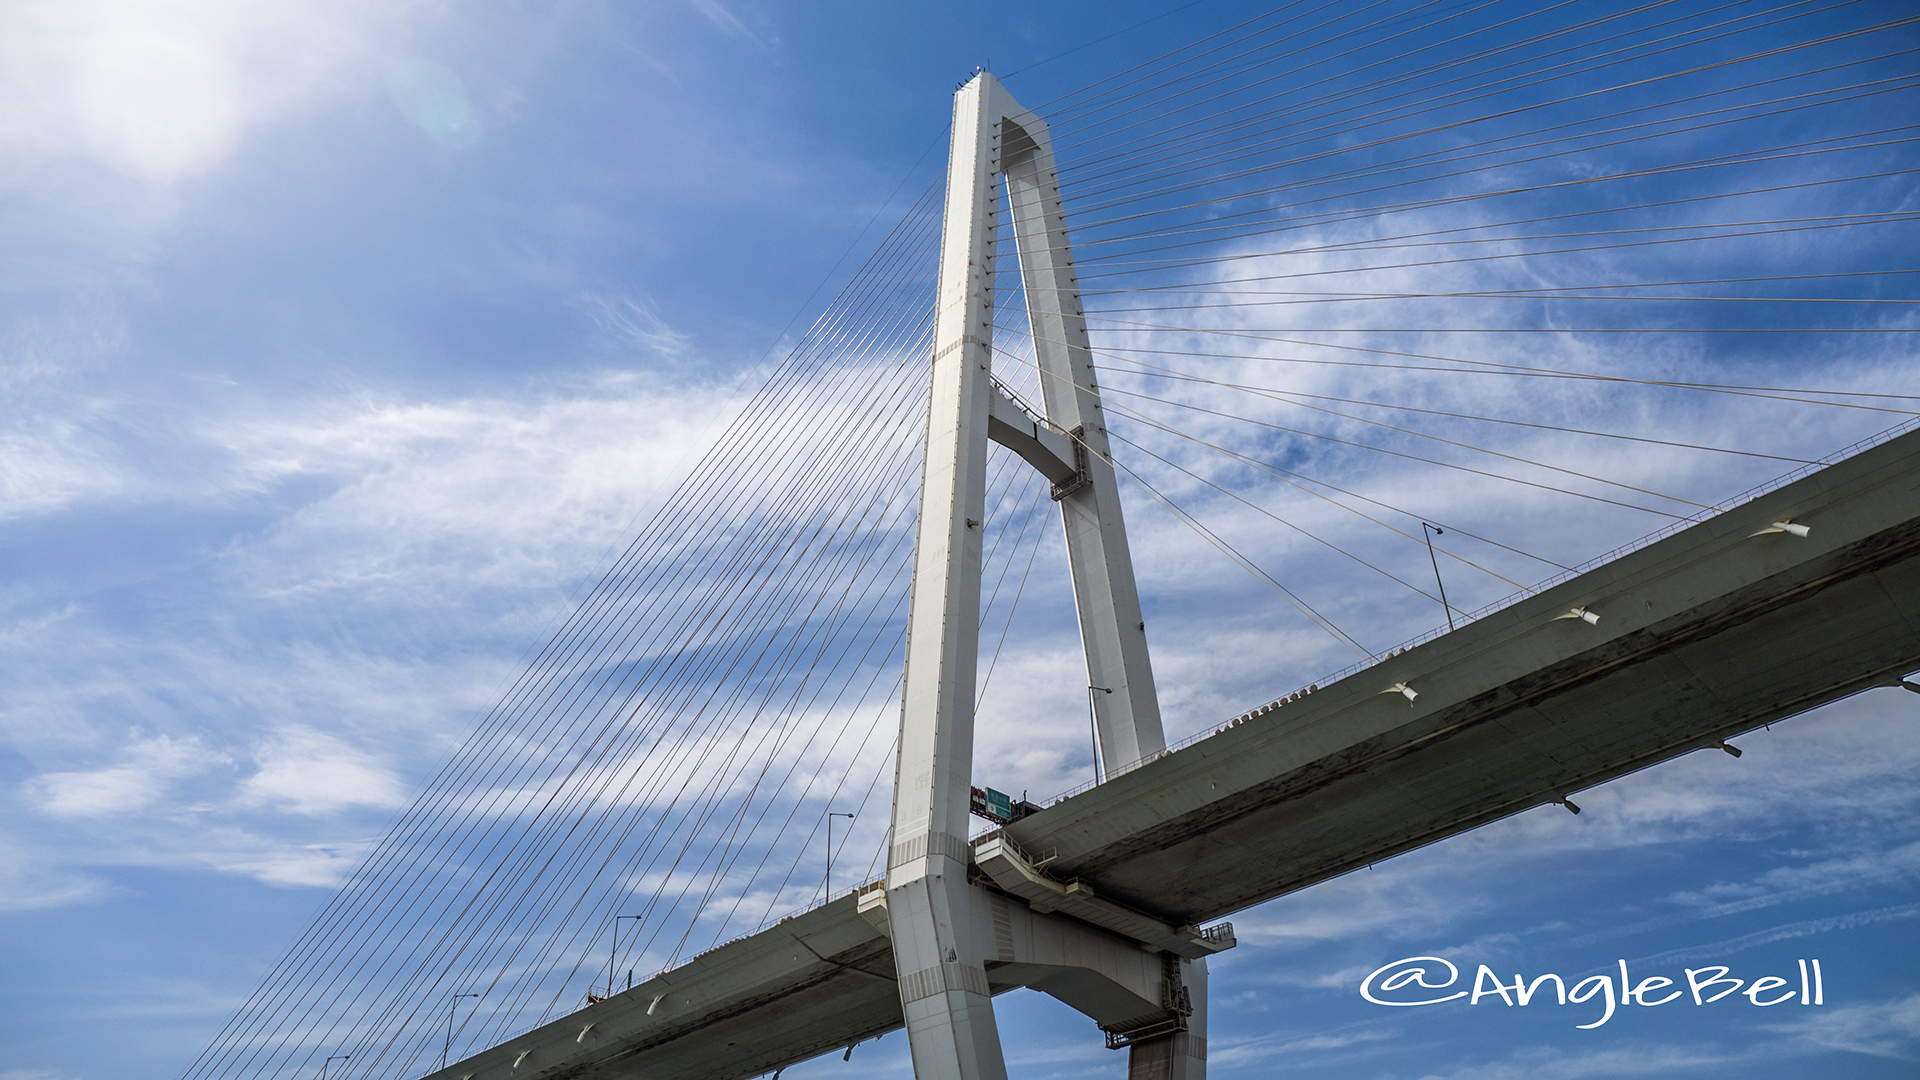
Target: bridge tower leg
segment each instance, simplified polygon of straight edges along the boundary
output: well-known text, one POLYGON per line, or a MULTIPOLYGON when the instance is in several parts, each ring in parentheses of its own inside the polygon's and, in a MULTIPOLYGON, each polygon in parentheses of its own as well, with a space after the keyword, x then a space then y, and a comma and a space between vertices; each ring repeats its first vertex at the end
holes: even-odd
POLYGON ((1164 749, 1165 741, 1145 637, 1145 631, 1110 451, 1104 411, 1101 407, 1048 129, 1044 121, 1010 103, 1018 113, 1018 126, 1003 138, 1002 159, 1047 420, 1057 430, 1073 433, 1082 474, 1075 482, 1054 488, 1060 504, 1102 761, 1108 774, 1125 769, 1164 749))
MULTIPOLYGON (((998 1080, 1006 1075, 989 993, 986 963, 994 954, 975 907, 984 893, 968 884, 969 820, 987 445, 991 437, 1013 448, 1051 478, 1061 506, 1101 757, 1111 775, 1159 752, 1164 741, 1139 604, 1072 261, 1047 125, 1014 100, 990 74, 982 73, 956 92, 938 287, 926 448, 913 579, 886 893, 900 993, 917 1080, 998 1080), (1022 416, 994 391, 991 370, 996 206, 1004 173, 1048 417, 1022 416)), ((1201 1080, 1204 1070, 1205 960, 1178 960, 1193 1003, 1185 1030, 1131 1044, 1129 1075, 1136 1080, 1201 1080)))
POLYGON ((986 460, 989 424, 994 222, 1000 138, 995 81, 979 77, 956 94, 938 290, 925 457, 914 566, 887 878, 887 900, 896 967, 915 1074, 918 1080, 999 1080, 1006 1075, 984 967, 987 953, 971 918, 972 891, 967 884, 969 806, 977 662, 986 460))

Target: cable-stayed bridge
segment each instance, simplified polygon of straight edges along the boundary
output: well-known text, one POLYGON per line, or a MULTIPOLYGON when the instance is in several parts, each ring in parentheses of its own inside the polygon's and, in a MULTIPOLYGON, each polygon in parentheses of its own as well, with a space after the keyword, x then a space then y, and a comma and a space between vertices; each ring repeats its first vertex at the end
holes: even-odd
POLYGON ((1919 665, 1920 446, 1902 423, 1827 461, 1800 461, 1764 437, 1718 446, 1654 424, 1607 429, 1535 387, 1713 400, 1765 433, 1810 413, 1858 415, 1873 432, 1913 415, 1901 390, 1759 381, 1755 342, 1842 341, 1858 351, 1905 349, 1904 267, 1861 261, 1912 236, 1910 130, 1860 110, 1914 100, 1913 19, 1879 12, 1738 5, 1717 14, 1619 8, 1585 20, 1466 23, 1413 8, 1390 19, 1268 17, 1029 111, 984 72, 957 91, 947 175, 920 195, 870 260, 188 1076, 285 1075, 350 1046, 349 1076, 752 1076, 906 1026, 920 1076, 1001 1076, 990 995, 1030 985, 1090 1015, 1143 1078, 1204 1072, 1207 957, 1234 944, 1221 916, 1383 858, 1613 778, 1900 676, 1919 665), (1359 661, 1168 751, 1120 494, 1123 484, 1359 661), (1007 643, 1005 628, 1056 514, 1068 551, 1099 784, 1045 806, 987 807, 998 828, 971 827, 974 720, 1007 643), (1509 531, 1437 521, 1488 555, 1435 546, 1403 495, 1328 478, 1316 445, 1387 455, 1462 483, 1512 484, 1587 512, 1652 514, 1671 522, 1646 543, 1528 587, 1499 558, 1540 561, 1509 531), (1406 647, 1369 649, 1342 611, 1193 507, 1208 490, 1397 584, 1462 625, 1406 647), (1500 425, 1794 473, 1735 498, 1671 494, 1598 453, 1548 460, 1462 429, 1500 425), (1571 362, 1619 339, 1693 343, 1740 377, 1571 362), (1404 547, 1387 559, 1268 505, 1278 490, 1366 521, 1404 547), (1521 592, 1473 613, 1446 599, 1441 557, 1521 592), (1536 408, 1499 415, 1497 392, 1439 399, 1420 379, 1524 382, 1536 408), (875 878, 818 841, 845 806, 873 845, 875 878), (1671 272, 1647 248, 1718 251, 1713 271, 1671 272), (1464 35, 1464 50, 1426 57, 1436 28, 1464 35), (1311 374, 1386 375, 1364 393, 1311 374), (1181 446, 1218 455, 1221 473, 1197 473, 1181 446), (1431 592, 1409 572, 1408 548, 1433 565, 1431 592))
MULTIPOLYGON (((1725 748, 1727 738, 1868 688, 1899 685, 1920 659, 1920 432, 1910 432, 1306 695, 1262 707, 1221 730, 973 841, 968 863, 980 935, 994 942, 984 971, 992 993, 1031 985, 1089 1014, 1123 1046, 1196 1028, 1195 978, 1170 979, 1160 957, 1202 958, 1234 944, 1231 928, 1200 925, 1268 899, 1686 752, 1725 748), (1167 1007, 1183 983, 1192 1013, 1167 1007), (1780 526, 1806 523, 1804 538, 1780 526)), ((903 1021, 884 880, 875 882, 433 1074, 436 1080, 481 1077, 751 1076, 901 1029, 903 1021)), ((1138 1062, 1129 1075, 1160 1075, 1138 1062)))

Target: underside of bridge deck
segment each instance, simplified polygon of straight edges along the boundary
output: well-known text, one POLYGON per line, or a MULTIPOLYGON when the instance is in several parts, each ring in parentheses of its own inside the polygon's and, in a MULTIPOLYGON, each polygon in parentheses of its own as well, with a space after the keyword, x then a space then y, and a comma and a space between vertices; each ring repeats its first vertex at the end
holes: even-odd
MULTIPOLYGON (((1896 684, 1920 659, 1920 431, 1884 443, 1279 707, 1267 710, 1006 827, 1004 835, 1060 882, 1078 881, 1077 894, 1133 909, 1161 927, 1200 923, 1668 759, 1868 688, 1896 684)), ((897 1029, 902 1021, 887 933, 849 894, 434 1074, 437 1080, 587 1077, 744 1078, 897 1029)), ((1020 983, 992 980, 994 993, 1020 983)))

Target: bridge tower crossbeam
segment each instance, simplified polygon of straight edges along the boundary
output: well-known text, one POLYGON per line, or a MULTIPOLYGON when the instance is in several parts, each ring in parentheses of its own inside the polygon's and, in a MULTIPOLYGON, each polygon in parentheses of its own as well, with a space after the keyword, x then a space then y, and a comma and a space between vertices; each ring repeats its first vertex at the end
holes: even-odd
POLYGON ((1089 1014, 1109 1032, 1109 1045, 1129 1048, 1131 1077, 1200 1080, 1204 1072, 1205 960, 1212 947, 1166 949, 1166 927, 1143 922, 1130 932, 1130 915, 1047 881, 1011 849, 981 868, 994 889, 969 881, 969 825, 987 445, 999 441, 1047 476, 1060 503, 1100 756, 1110 775, 1156 755, 1165 747, 1138 597, 1072 259, 1048 127, 984 71, 956 92, 938 287, 927 431, 885 894, 861 909, 883 919, 890 936, 914 1067, 918 1080, 998 1080, 1006 1074, 988 983, 1016 978, 1089 1014), (1036 417, 997 389, 992 375, 995 243, 1003 177, 1040 376, 1045 417, 1036 417), (1008 905, 1023 905, 1015 935, 1008 905))

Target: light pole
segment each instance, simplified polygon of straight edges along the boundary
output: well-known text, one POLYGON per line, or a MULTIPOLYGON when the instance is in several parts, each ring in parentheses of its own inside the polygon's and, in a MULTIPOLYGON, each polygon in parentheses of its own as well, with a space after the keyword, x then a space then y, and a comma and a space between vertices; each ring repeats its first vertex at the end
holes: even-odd
POLYGON ((443 1049, 443 1053, 441 1061, 441 1069, 446 1067, 454 1032, 454 1021, 458 1000, 465 998, 477 998, 482 996, 478 993, 464 993, 450 995, 449 1020, 448 1034, 443 1049))
POLYGON ((633 919, 638 920, 644 917, 635 915, 616 915, 613 922, 612 945, 610 949, 609 984, 607 998, 613 996, 615 989, 615 983, 617 967, 617 948, 618 926, 619 921, 623 919, 633 919))
POLYGON ((1455 629, 1451 614, 1452 610, 1445 597, 1444 586, 1438 569, 1432 541, 1433 536, 1444 535, 1444 529, 1422 521, 1423 536, 1429 549, 1430 561, 1433 567, 1444 613, 1450 630, 1455 629))
POLYGON ((350 1055, 334 1055, 326 1058, 323 1062, 323 1067, 321 1080, 326 1080, 328 1071, 331 1061, 336 1060, 340 1060, 345 1061, 350 1060, 350 1055))
POLYGON ((825 900, 831 902, 831 870, 835 853, 831 833, 832 820, 836 817, 845 817, 851 822, 855 817, 854 813, 829 812, 825 814, 827 830, 827 838, 828 856, 825 880, 825 900))

